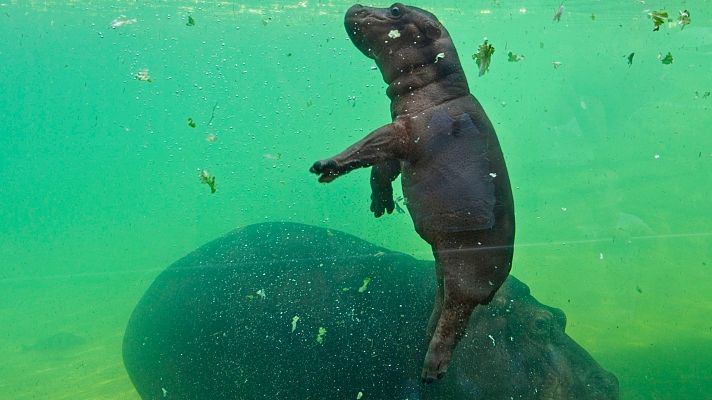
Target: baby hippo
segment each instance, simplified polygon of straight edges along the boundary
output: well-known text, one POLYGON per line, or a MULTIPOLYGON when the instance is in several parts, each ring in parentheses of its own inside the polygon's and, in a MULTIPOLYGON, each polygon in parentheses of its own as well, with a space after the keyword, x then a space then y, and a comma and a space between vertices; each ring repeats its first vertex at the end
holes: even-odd
POLYGON ((406 203, 417 233, 431 245, 436 262, 437 290, 428 328, 429 345, 422 371, 422 380, 430 383, 444 374, 473 309, 479 304, 488 304, 511 270, 515 226, 512 194, 505 162, 493 127, 479 102, 472 96, 455 47, 447 31, 434 15, 424 10, 397 3, 388 8, 373 8, 355 5, 346 12, 345 27, 353 43, 364 55, 375 60, 388 87, 386 93, 390 99, 392 122, 377 129, 339 154, 314 163, 309 171, 319 175, 319 182, 328 182, 357 168, 371 166, 371 211, 378 217, 394 209, 392 182, 400 173, 406 203))

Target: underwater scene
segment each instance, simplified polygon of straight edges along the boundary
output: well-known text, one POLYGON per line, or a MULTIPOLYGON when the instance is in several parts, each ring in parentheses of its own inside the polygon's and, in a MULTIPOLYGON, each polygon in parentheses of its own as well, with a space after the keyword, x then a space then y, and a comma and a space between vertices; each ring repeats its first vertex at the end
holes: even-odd
MULTIPOLYGON (((192 1, 0 0, 0 117, 0 399, 619 399, 712 399, 712 24, 712 0, 421 1, 413 4, 365 3, 388 14, 349 32, 343 21, 352 1, 192 1), (446 118, 454 136, 469 129, 495 134, 508 168, 490 172, 476 189, 491 202, 511 187, 516 224, 511 274, 487 304, 475 307, 465 331, 442 336, 455 341, 452 359, 434 363, 429 322, 437 289, 436 267, 446 258, 438 245, 481 242, 479 238, 454 239, 452 223, 441 229, 447 239, 428 240, 415 209, 433 204, 433 197, 419 198, 406 162, 379 214, 372 203, 374 185, 366 147, 354 150, 351 164, 332 157, 380 127, 392 127, 390 94, 398 83, 399 61, 423 56, 441 82, 427 99, 462 85, 461 72, 487 115, 463 122, 446 118), (449 50, 425 55, 418 45, 388 61, 388 47, 410 38, 412 27, 449 50), (386 24, 375 49, 367 35, 385 20, 386 24)), ((455 190, 439 194, 438 201, 455 205, 470 194, 455 190)), ((452 177, 473 167, 456 163, 449 169, 452 177)), ((449 157, 463 152, 455 145, 449 157)))

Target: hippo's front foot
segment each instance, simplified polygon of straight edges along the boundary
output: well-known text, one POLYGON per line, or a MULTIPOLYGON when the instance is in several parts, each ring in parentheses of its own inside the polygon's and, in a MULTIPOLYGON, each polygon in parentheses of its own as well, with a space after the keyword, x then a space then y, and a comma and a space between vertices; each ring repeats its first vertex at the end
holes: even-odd
POLYGON ((388 193, 380 193, 373 192, 371 196, 371 204, 370 209, 372 213, 373 211, 375 217, 378 218, 382 216, 386 213, 390 214, 394 211, 395 207, 395 203, 392 194, 392 192, 388 193))
POLYGON ((310 169, 310 172, 319 175, 318 181, 324 183, 328 183, 332 181, 344 173, 345 173, 338 163, 333 159, 328 159, 315 162, 310 169))

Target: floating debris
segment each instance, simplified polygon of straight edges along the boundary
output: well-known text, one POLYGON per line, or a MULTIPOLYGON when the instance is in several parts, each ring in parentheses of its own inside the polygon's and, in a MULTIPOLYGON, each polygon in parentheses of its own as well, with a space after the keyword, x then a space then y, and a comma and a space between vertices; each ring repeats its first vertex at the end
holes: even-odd
POLYGON ((210 174, 207 170, 203 169, 200 173, 199 176, 200 182, 207 185, 210 187, 211 193, 215 193, 216 191, 216 181, 215 177, 210 174))
POLYGON ((268 25, 272 20, 272 17, 265 17, 264 19, 263 17, 261 21, 264 26, 268 25))
POLYGON ((150 74, 148 69, 145 68, 141 70, 134 74, 135 79, 136 79, 140 81, 152 82, 150 74))
POLYGON ((187 23, 186 21, 186 26, 195 26, 195 21, 193 17, 189 15, 188 18, 187 23))
POLYGON ((552 62, 554 69, 557 69, 563 64, 559 61, 554 61, 552 62))
POLYGON ((700 98, 704 99, 710 97, 710 96, 712 93, 711 91, 706 91, 703 93, 701 95, 699 91, 695 91, 695 96, 696 98, 700 98))
POLYGON ((662 25, 669 19, 669 15, 667 11, 663 10, 658 10, 660 11, 653 11, 648 14, 649 17, 653 20, 654 26, 653 31, 659 31, 661 25, 662 25))
POLYGON ((561 17, 564 11, 564 6, 562 2, 559 7, 556 11, 553 18, 554 21, 560 22, 561 17))
POLYGON ((361 287, 359 287, 358 292, 361 293, 365 292, 367 290, 368 286, 372 279, 371 277, 366 277, 365 279, 364 277, 361 287))
POLYGON ((592 13, 591 16, 591 20, 594 21, 595 21, 596 17, 595 14, 592 13))
POLYGON ((478 51, 474 54, 472 56, 479 68, 479 76, 481 76, 488 72, 492 55, 495 51, 495 49, 492 45, 488 44, 488 40, 484 38, 484 43, 480 45, 478 51))
POLYGON ((518 62, 524 59, 524 57, 523 55, 519 55, 510 51, 508 54, 508 61, 511 62, 518 62))
POLYGON ((688 10, 682 10, 684 11, 679 11, 678 22, 678 23, 681 27, 683 30, 685 26, 689 25, 691 21, 690 16, 690 14, 688 10))
POLYGON ((357 400, 361 400, 363 396, 363 392, 359 391, 357 394, 356 398, 357 400))
POLYGON ((273 161, 276 161, 281 159, 281 153, 274 154, 266 153, 261 156, 265 159, 273 161))
POLYGON ((663 63, 661 64, 669 65, 673 63, 673 57, 671 53, 672 52, 668 52, 665 56, 666 57, 662 57, 662 53, 658 55, 658 59, 663 63))
POLYGON ((405 207, 406 202, 402 195, 395 198, 394 204, 396 212, 400 214, 404 214, 406 212, 405 211, 401 205, 401 202, 405 207))
POLYGON ((632 52, 626 57, 626 56, 623 56, 627 58, 628 64, 630 66, 632 65, 634 56, 635 54, 636 53, 632 52))
POLYGON ((323 327, 319 327, 318 332, 316 339, 317 343, 323 344, 324 338, 327 332, 327 330, 323 327))
POLYGON ((188 117, 187 122, 188 120, 188 126, 192 128, 196 128, 197 127, 197 123, 191 118, 193 117, 188 117))
POLYGON ((297 323, 300 319, 300 317, 298 316, 294 316, 292 319, 291 325, 292 327, 291 332, 293 332, 296 330, 297 324, 297 323))
POLYGON ((110 28, 115 29, 116 29, 123 26, 134 24, 138 21, 136 18, 129 19, 124 15, 120 15, 120 16, 116 18, 110 22, 110 28))
POLYGON ((401 36, 399 31, 397 30, 392 30, 388 33, 388 37, 392 39, 395 39, 400 37, 401 36))
POLYGON ((206 139, 207 141, 212 143, 217 141, 218 137, 214 134, 211 133, 206 135, 206 139))
POLYGON ((435 58, 434 63, 439 63, 437 62, 441 59, 444 59, 445 55, 445 53, 443 52, 439 53, 438 53, 435 58))
POLYGON ((637 285, 636 287, 636 291, 640 294, 642 294, 643 291, 642 290, 640 287, 640 286, 637 285))
POLYGON ((245 296, 247 299, 252 300, 258 299, 263 300, 267 299, 266 298, 266 293, 263 288, 255 292, 255 294, 249 294, 245 296))
POLYGON ((357 97, 355 96, 350 96, 347 98, 347 102, 351 104, 352 107, 355 107, 356 105, 357 97))

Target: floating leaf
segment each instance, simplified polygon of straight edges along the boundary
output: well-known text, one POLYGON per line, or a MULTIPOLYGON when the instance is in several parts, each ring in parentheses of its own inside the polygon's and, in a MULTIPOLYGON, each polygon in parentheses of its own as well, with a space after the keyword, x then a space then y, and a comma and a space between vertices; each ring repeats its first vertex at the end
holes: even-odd
POLYGON ((632 65, 633 61, 633 58, 635 54, 636 53, 632 52, 627 56, 628 64, 629 66, 632 65))
POLYGON ((690 14, 688 10, 683 10, 685 11, 679 11, 678 22, 679 25, 681 25, 681 29, 684 29, 685 26, 690 24, 691 20, 690 18, 690 14))
POLYGON ((215 177, 210 174, 207 170, 202 170, 199 175, 199 176, 201 183, 208 185, 210 187, 211 193, 215 193, 216 191, 216 181, 215 177))
POLYGON ((479 76, 481 76, 488 72, 492 55, 495 51, 495 48, 489 44, 487 39, 485 39, 483 44, 479 46, 477 53, 473 54, 472 57, 476 62, 479 68, 479 76))
POLYGON ((188 117, 187 122, 188 120, 188 126, 192 127, 190 128, 195 128, 197 127, 197 123, 191 118, 193 117, 188 117))
POLYGON ((193 26, 195 25, 195 21, 193 17, 189 15, 188 18, 188 22, 187 20, 186 26, 193 26))
POLYGON ((511 62, 518 62, 524 59, 524 57, 523 55, 519 55, 510 51, 508 54, 508 61, 511 62))
POLYGON ((564 11, 564 6, 562 2, 557 10, 554 15, 553 20, 559 22, 564 11))
POLYGON ((364 278, 361 288, 360 286, 357 292, 362 293, 366 291, 368 286, 372 279, 371 277, 364 278))
POLYGON ((152 82, 150 74, 148 69, 144 68, 136 73, 134 76, 137 80, 141 81, 152 82))
POLYGON ((662 25, 668 20, 669 16, 668 12, 664 10, 660 10, 658 11, 654 11, 648 14, 651 19, 653 20, 654 26, 653 31, 659 31, 660 26, 662 25))
POLYGON ((662 58, 661 57, 661 62, 666 65, 668 65, 673 63, 673 57, 671 53, 672 52, 668 52, 666 56, 662 58))
POLYGON ((326 334, 327 330, 323 327, 319 327, 318 333, 316 339, 317 342, 323 345, 324 337, 326 334))

